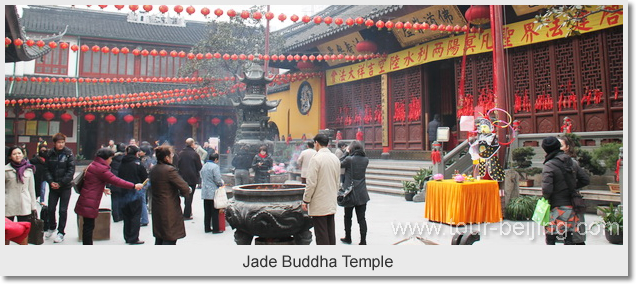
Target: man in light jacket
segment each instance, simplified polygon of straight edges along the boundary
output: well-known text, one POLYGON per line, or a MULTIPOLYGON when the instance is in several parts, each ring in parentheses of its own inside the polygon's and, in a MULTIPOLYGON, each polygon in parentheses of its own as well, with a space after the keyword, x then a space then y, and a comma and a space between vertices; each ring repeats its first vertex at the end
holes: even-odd
POLYGON ((316 150, 314 150, 314 143, 313 141, 309 141, 308 140, 307 145, 308 148, 302 151, 297 160, 297 165, 300 167, 301 171, 301 182, 306 185, 306 179, 309 169, 309 163, 312 157, 316 154, 316 150))
POLYGON ((317 245, 335 245, 336 240, 335 235, 335 227, 334 216, 336 212, 337 204, 337 192, 339 188, 340 160, 328 149, 329 138, 323 134, 319 134, 314 137, 315 145, 317 152, 310 161, 305 192, 303 198, 302 210, 307 210, 312 219, 317 245))

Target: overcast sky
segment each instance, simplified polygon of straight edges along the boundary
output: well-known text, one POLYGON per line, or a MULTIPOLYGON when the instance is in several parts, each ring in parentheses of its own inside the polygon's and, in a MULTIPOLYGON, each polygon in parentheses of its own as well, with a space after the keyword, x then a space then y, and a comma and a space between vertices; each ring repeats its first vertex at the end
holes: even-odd
MULTIPOLYGON (((295 14, 302 18, 305 15, 312 15, 328 7, 330 5, 270 5, 270 11, 275 14, 275 18, 270 21, 270 27, 272 31, 280 29, 293 24, 293 23, 289 18, 291 15, 295 14), (277 19, 278 15, 284 13, 288 19, 282 22, 277 19)), ((229 18, 225 13, 230 9, 234 9, 239 15, 242 10, 248 10, 252 5, 192 5, 196 10, 195 14, 189 15, 185 11, 180 14, 187 20, 206 21, 210 19, 217 19, 216 15, 213 14, 214 10, 218 8, 222 9, 225 14, 218 19, 222 20, 226 20, 229 18), (199 11, 206 6, 211 12, 207 20, 199 11)), ((130 10, 127 5, 119 12, 113 5, 109 5, 103 11, 128 13, 130 10)), ((77 9, 102 10, 98 5, 91 5, 91 7, 87 7, 87 5, 75 5, 77 9)), ((166 5, 170 8, 168 14, 172 16, 176 15, 173 9, 174 5, 166 5)), ((153 5, 152 13, 160 13, 158 9, 159 5, 153 5)), ((183 4, 184 9, 191 5, 183 4)), ((25 7, 18 4, 18 8, 25 7)), ((140 5, 139 10, 142 10, 142 5, 140 5)), ((71 6, 69 5, 59 5, 62 6, 71 6)), ((262 19, 261 22, 266 23, 262 19)))

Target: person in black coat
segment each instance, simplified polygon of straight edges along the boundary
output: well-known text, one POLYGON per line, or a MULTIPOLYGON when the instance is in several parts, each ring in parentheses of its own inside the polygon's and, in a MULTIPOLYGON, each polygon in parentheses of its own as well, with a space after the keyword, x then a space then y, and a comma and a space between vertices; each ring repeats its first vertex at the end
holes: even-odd
POLYGON ((234 168, 235 187, 236 186, 250 183, 250 176, 249 169, 251 168, 252 164, 253 157, 248 153, 248 146, 242 146, 240 150, 232 160, 232 165, 234 168))
POLYGON ((45 172, 46 168, 45 164, 48 151, 47 146, 42 143, 39 147, 38 152, 33 158, 28 161, 35 166, 35 183, 36 189, 35 187, 36 198, 37 196, 41 205, 45 205, 44 200, 46 186, 45 185, 45 172))
MULTIPOLYGON (((121 205, 121 198, 123 191, 122 189, 113 185, 108 185, 109 189, 111 190, 111 194, 112 218, 114 222, 118 222, 122 220, 121 205)), ((120 165, 125 154, 126 145, 123 143, 117 144, 117 150, 112 160, 110 167, 110 171, 116 176, 118 175, 120 165)))
POLYGON ((359 245, 366 245, 367 225, 365 215, 367 202, 370 200, 366 185, 366 171, 369 161, 365 154, 362 142, 355 140, 348 146, 344 156, 341 159, 341 168, 345 169, 345 177, 343 185, 347 188, 353 186, 353 206, 345 207, 345 214, 344 218, 345 230, 345 237, 340 239, 343 243, 352 244, 351 236, 352 218, 354 209, 355 209, 357 220, 360 230, 360 241, 359 245))
POLYGON ((184 218, 188 220, 192 219, 192 200, 196 185, 200 183, 200 171, 202 167, 200 156, 196 152, 193 147, 195 142, 191 137, 186 140, 186 146, 179 154, 177 167, 180 175, 188 184, 192 188, 192 192, 187 196, 185 198, 185 203, 183 213, 184 218))
POLYGON ((48 158, 45 163, 45 180, 48 182, 50 190, 48 198, 48 206, 49 226, 48 230, 45 234, 46 239, 50 238, 57 226, 58 233, 54 243, 61 243, 64 239, 66 222, 67 220, 67 212, 71 194, 71 184, 75 171, 75 160, 72 151, 67 147, 65 147, 66 136, 62 133, 58 133, 53 136, 54 148, 49 150, 47 154, 48 158), (58 202, 60 206, 59 211, 59 226, 56 220, 55 213, 58 202))
MULTIPOLYGON (((145 198, 140 191, 127 189, 122 189, 120 204, 123 222, 124 238, 127 244, 143 244, 144 241, 139 240, 139 233, 141 224, 142 202, 142 198, 145 198)), ((118 173, 118 177, 135 184, 141 184, 148 178, 148 174, 145 168, 141 163, 139 156, 140 148, 134 145, 129 145, 126 149, 126 154, 123 158, 118 173)))
POLYGON ((577 164, 573 163, 571 157, 561 150, 561 142, 555 137, 551 136, 543 139, 542 143, 542 147, 546 153, 542 175, 542 189, 543 197, 548 200, 551 207, 550 219, 550 223, 546 228, 546 244, 551 245, 555 244, 558 237, 564 240, 565 245, 573 245, 572 235, 579 220, 577 215, 573 209, 571 198, 572 194, 576 189, 585 186, 585 181, 584 172, 577 164), (566 171, 573 173, 568 175, 566 171))
POLYGON ((255 175, 254 178, 254 183, 270 183, 270 174, 272 171, 273 164, 273 160, 267 152, 267 146, 261 146, 259 149, 259 153, 255 155, 252 161, 252 167, 254 170, 255 175))

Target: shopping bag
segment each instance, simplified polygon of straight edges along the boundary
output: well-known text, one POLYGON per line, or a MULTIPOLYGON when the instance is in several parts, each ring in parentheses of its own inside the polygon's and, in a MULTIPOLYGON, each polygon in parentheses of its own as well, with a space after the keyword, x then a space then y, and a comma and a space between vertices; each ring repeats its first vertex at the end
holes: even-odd
POLYGON ((548 201, 544 198, 541 198, 537 203, 534 213, 532 217, 532 220, 536 222, 541 226, 547 226, 550 222, 550 205, 548 201))
POLYGON ((225 187, 223 186, 216 189, 214 197, 214 207, 217 209, 225 209, 228 205, 228 199, 226 193, 225 187))

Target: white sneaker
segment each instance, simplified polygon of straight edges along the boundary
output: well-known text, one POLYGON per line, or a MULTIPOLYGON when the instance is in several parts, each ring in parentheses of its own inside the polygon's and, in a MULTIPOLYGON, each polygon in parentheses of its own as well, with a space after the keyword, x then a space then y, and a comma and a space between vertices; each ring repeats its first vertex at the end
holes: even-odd
POLYGON ((48 239, 53 235, 54 231, 55 230, 47 230, 45 233, 45 238, 48 239))
POLYGON ((54 243, 60 243, 64 241, 64 235, 60 233, 58 233, 56 239, 55 238, 54 243))

